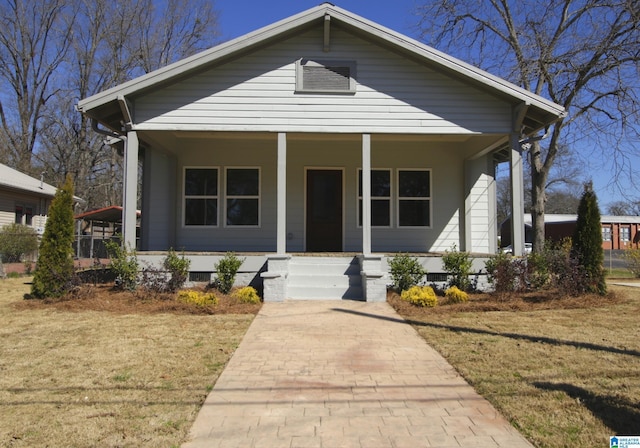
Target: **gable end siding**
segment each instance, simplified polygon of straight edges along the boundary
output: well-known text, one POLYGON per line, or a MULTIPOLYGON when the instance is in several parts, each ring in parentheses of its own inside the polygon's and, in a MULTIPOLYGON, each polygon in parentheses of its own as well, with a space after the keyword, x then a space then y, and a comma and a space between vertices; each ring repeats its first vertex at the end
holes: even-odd
POLYGON ((374 45, 339 29, 332 33, 332 50, 329 54, 321 52, 322 30, 317 29, 230 62, 135 100, 135 122, 139 130, 202 130, 359 133, 364 132, 443 134, 499 133, 508 131, 510 120, 510 106, 494 97, 374 45), (352 95, 296 93, 296 63, 300 58, 354 61, 357 65, 357 91, 352 95))

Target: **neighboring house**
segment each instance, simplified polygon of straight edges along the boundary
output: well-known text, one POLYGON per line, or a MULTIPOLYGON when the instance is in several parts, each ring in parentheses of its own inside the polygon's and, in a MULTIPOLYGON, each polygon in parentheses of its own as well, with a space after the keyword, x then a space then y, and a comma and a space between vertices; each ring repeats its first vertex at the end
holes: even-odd
MULTIPOLYGON (((602 247, 606 250, 613 249, 640 248, 640 216, 623 216, 601 215, 602 234, 603 242, 602 247)), ((545 214, 545 239, 557 242, 565 238, 573 236, 577 219, 577 215, 565 214, 545 214)), ((503 247, 511 244, 511 235, 510 220, 506 220, 501 227, 501 238, 503 247)), ((526 242, 533 242, 532 222, 530 215, 525 215, 525 230, 526 242)))
MULTIPOLYGON (((258 283, 263 278, 265 301, 306 296, 364 297, 368 300, 384 300, 386 254, 409 252, 425 255, 423 262, 431 272, 443 272, 437 254, 455 247, 480 255, 497 252, 494 172, 496 161, 510 160, 514 198, 522 198, 521 142, 565 115, 563 107, 402 35, 335 6, 326 3, 78 102, 78 110, 93 120, 95 129, 122 143, 125 155, 123 239, 134 247, 139 158, 143 161, 141 234, 139 258, 154 260, 171 247, 185 251, 192 261, 191 270, 209 274, 215 261, 226 251, 241 253, 246 259, 242 269, 248 279, 258 283), (348 278, 346 288, 307 294, 314 277, 333 269, 319 263, 331 263, 317 253, 343 254, 349 263, 334 269, 348 278)), ((513 203, 514 216, 522 216, 522 200, 513 203)), ((520 225, 514 225, 520 245, 525 247, 520 225)))
POLYGON ((32 227, 42 234, 46 221, 49 207, 57 189, 39 179, 34 178, 0 163, 0 228, 6 225, 14 223, 21 224, 32 227))
MULTIPOLYGON (((123 208, 120 206, 110 206, 85 212, 73 217, 80 222, 77 238, 79 243, 76 247, 76 251, 78 258, 107 258, 106 249, 104 245, 104 241, 115 237, 120 238, 122 231, 122 216, 123 208)), ((141 213, 138 209, 136 212, 137 222, 136 228, 139 229, 139 225, 141 213)))

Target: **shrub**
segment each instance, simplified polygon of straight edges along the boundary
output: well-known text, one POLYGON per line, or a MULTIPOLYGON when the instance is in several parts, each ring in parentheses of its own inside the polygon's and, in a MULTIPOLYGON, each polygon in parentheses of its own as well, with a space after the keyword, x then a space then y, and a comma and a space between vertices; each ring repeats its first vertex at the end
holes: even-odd
POLYGON ((449 281, 449 286, 455 286, 464 291, 470 290, 471 286, 469 276, 471 272, 472 262, 468 252, 458 251, 456 245, 454 244, 451 251, 446 251, 446 252, 442 259, 444 269, 451 277, 449 281))
POLYGON ((450 286, 445 292, 445 296, 449 303, 461 303, 468 302, 469 298, 468 294, 464 291, 460 290, 457 286, 450 286))
POLYGON ((3 262, 8 263, 20 262, 24 255, 34 252, 38 249, 38 240, 36 231, 32 228, 21 224, 10 224, 3 227, 0 231, 0 254, 3 262))
POLYGON ((199 306, 208 306, 212 305, 214 306, 218 304, 218 299, 213 292, 203 292, 192 290, 183 290, 178 293, 178 300, 185 303, 198 305, 199 306))
POLYGON ((494 286, 494 290, 499 293, 518 291, 526 283, 523 278, 524 272, 526 271, 524 259, 516 259, 505 253, 500 253, 495 256, 489 258, 484 264, 488 274, 488 282, 494 286))
POLYGON ((128 251, 116 240, 105 241, 105 247, 110 259, 110 266, 116 277, 116 288, 132 291, 137 287, 139 266, 135 250, 128 251))
POLYGON ((640 248, 628 248, 623 251, 622 257, 629 271, 633 273, 635 277, 640 278, 640 248))
POLYGON ((602 248, 602 239, 601 220, 596 196, 591 183, 587 183, 578 208, 578 216, 574 233, 572 251, 582 267, 587 278, 588 286, 588 291, 604 295, 606 291, 605 275, 603 267, 604 255, 602 248))
POLYGON ((235 281, 235 277, 244 260, 236 257, 234 253, 227 253, 214 267, 217 273, 217 277, 215 281, 214 286, 221 292, 225 294, 229 293, 235 281))
POLYGON ((46 223, 33 280, 31 291, 32 295, 37 298, 54 297, 60 297, 70 290, 74 284, 73 245, 74 239, 73 194, 73 185, 70 177, 68 177, 62 187, 57 190, 49 210, 49 216, 46 223))
POLYGON ((416 306, 427 307, 434 307, 437 305, 438 301, 437 297, 433 289, 429 286, 413 286, 406 290, 402 291, 401 295, 401 299, 406 301, 416 306))
POLYGON ((190 266, 190 260, 185 258, 183 253, 182 257, 178 257, 174 250, 170 248, 166 257, 163 263, 164 268, 166 269, 170 276, 167 286, 167 290, 170 292, 175 292, 181 288, 187 280, 190 266))
POLYGON ((232 297, 233 297, 242 302, 245 303, 257 304, 261 302, 261 300, 257 293, 257 292, 254 288, 250 286, 245 286, 247 287, 240 288, 233 292, 232 297))
POLYGON ((417 258, 411 257, 407 254, 397 254, 387 263, 389 264, 391 277, 394 288, 399 291, 406 291, 411 287, 419 284, 427 273, 419 262, 417 258))

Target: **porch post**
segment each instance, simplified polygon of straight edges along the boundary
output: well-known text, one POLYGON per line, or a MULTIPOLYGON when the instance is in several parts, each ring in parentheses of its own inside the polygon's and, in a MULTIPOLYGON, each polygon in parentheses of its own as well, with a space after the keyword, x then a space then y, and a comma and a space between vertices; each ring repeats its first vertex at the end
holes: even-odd
POLYGON ((277 254, 286 254, 286 174, 287 170, 286 165, 286 156, 287 152, 286 143, 286 133, 278 133, 277 152, 277 254))
POLYGON ((513 254, 515 256, 522 256, 524 252, 524 245, 525 241, 524 230, 524 202, 523 179, 523 163, 520 142, 520 135, 517 133, 512 133, 510 137, 510 170, 511 210, 511 239, 513 254))
POLYGON ((122 236, 125 249, 127 250, 136 248, 137 187, 139 142, 136 131, 128 131, 125 143, 125 151, 124 158, 125 166, 123 184, 123 197, 122 236))
POLYGON ((365 256, 371 254, 371 138, 370 134, 363 134, 362 137, 362 236, 363 240, 362 245, 362 251, 365 256))

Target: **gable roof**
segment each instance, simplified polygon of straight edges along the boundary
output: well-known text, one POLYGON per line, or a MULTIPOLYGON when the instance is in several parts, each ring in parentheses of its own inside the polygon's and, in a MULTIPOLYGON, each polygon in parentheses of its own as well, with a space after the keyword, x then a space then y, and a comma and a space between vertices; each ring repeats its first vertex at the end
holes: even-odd
POLYGON ((328 3, 315 7, 245 35, 219 45, 82 100, 77 105, 78 110, 116 132, 123 132, 121 123, 126 115, 126 99, 177 81, 230 59, 287 37, 304 29, 319 25, 328 20, 332 26, 339 26, 357 35, 422 63, 443 73, 498 96, 515 106, 522 104, 528 106, 524 117, 525 133, 530 134, 566 115, 563 107, 518 86, 383 26, 328 3))
POLYGON ((21 192, 29 193, 48 197, 52 197, 56 194, 57 188, 42 181, 0 163, 0 186, 9 189, 21 192))

